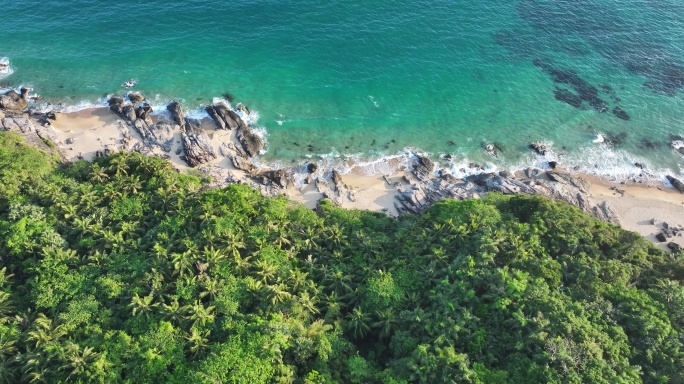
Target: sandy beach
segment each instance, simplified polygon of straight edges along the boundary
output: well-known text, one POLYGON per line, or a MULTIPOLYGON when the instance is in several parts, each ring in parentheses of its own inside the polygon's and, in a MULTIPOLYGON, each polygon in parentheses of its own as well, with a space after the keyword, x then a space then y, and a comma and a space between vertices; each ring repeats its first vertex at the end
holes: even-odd
MULTIPOLYGON (((182 158, 181 137, 180 132, 167 132, 174 141, 169 151, 163 151, 158 146, 141 150, 142 139, 136 129, 106 108, 93 108, 71 113, 58 114, 57 118, 49 128, 58 142, 56 144, 65 160, 72 161, 82 158, 90 161, 99 153, 111 153, 121 150, 131 151, 137 150, 146 154, 166 158, 180 171, 187 171, 191 169, 182 158)), ((614 183, 589 175, 576 175, 588 181, 590 185, 589 193, 594 200, 607 202, 617 214, 621 227, 631 231, 635 231, 664 248, 668 242, 675 242, 684 247, 684 238, 681 233, 661 243, 654 237, 661 229, 664 222, 672 226, 684 223, 684 194, 661 185, 629 184, 614 183)), ((412 188, 406 170, 399 164, 388 164, 389 168, 397 168, 393 174, 377 174, 367 175, 364 170, 353 170, 341 175, 342 186, 329 184, 323 176, 323 170, 319 170, 301 182, 278 191, 293 200, 314 209, 322 198, 327 196, 344 208, 378 211, 396 217, 399 213, 396 202, 401 189, 412 188)), ((235 168, 230 159, 240 147, 234 130, 217 130, 212 120, 204 119, 201 124, 217 153, 216 159, 196 168, 201 172, 212 176, 217 186, 230 183, 247 183, 259 188, 266 194, 275 194, 267 187, 255 184, 246 172, 235 168)), ((255 162, 256 169, 251 176, 269 170, 255 162)), ((153 119, 155 123, 166 118, 162 115, 155 115, 153 119)))

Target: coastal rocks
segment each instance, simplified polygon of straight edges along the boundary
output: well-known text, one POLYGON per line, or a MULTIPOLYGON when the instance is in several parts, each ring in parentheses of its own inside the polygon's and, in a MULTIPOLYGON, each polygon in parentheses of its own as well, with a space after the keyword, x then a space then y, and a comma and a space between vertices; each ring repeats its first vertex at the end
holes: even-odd
POLYGON ((249 157, 253 157, 257 156, 264 147, 264 143, 262 138, 258 135, 248 126, 245 126, 238 130, 237 134, 237 138, 246 153, 249 157))
POLYGON ((18 112, 26 109, 28 105, 27 97, 30 89, 26 87, 22 87, 19 94, 15 90, 11 90, 0 96, 0 109, 5 109, 5 110, 18 112))
POLYGON ((679 192, 684 193, 684 182, 672 176, 668 175, 666 177, 668 181, 673 187, 679 191, 679 192))
MULTIPOLYGON (((209 162, 217 158, 217 156, 207 134, 201 128, 197 120, 185 118, 184 124, 181 127, 181 139, 182 147, 185 153, 184 160, 191 166, 195 166, 209 162)), ((176 116, 182 116, 182 108, 177 104, 176 112, 176 116)))
POLYGON ((307 171, 310 175, 311 174, 315 173, 318 169, 318 165, 314 163, 309 163, 307 166, 307 171))
POLYGON ((116 114, 126 122, 134 127, 136 131, 141 137, 146 145, 151 145, 157 140, 151 130, 153 123, 151 116, 152 108, 149 104, 143 102, 144 98, 140 93, 136 92, 128 93, 128 97, 131 103, 127 102, 123 97, 117 96, 113 96, 108 100, 108 104, 110 111, 116 114))

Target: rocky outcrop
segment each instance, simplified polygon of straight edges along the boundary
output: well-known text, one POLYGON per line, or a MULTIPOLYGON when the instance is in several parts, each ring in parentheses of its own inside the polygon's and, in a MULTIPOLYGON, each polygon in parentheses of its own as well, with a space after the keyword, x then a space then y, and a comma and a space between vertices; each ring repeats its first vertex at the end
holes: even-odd
POLYGON ((26 116, 7 116, 0 119, 0 130, 8 130, 22 133, 26 133, 35 132, 36 128, 30 119, 26 116))
POLYGON ((673 187, 679 191, 679 192, 684 193, 684 182, 683 182, 676 178, 668 175, 667 177, 666 175, 667 180, 671 183, 673 187))
MULTIPOLYGON (((185 118, 184 124, 181 127, 181 141, 183 150, 185 154, 182 158, 191 166, 195 166, 209 162, 217 158, 217 156, 208 136, 200 126, 197 120, 185 118)), ((182 116, 182 108, 178 104, 177 116, 182 116)))
POLYGON ((531 149, 539 155, 543 156, 546 155, 546 146, 539 142, 534 142, 529 145, 530 150, 531 149))
POLYGON ((262 138, 253 131, 250 127, 246 125, 237 131, 237 138, 246 153, 249 157, 253 157, 257 156, 264 147, 264 143, 262 138))
POLYGON ((136 103, 140 103, 144 101, 145 99, 145 97, 139 92, 129 92, 127 96, 130 102, 135 104, 136 103))
POLYGON ((267 171, 261 174, 266 178, 282 188, 286 188, 289 182, 288 173, 284 170, 270 170, 272 171, 267 171))
POLYGON ((420 213, 435 202, 447 198, 462 200, 483 197, 486 193, 495 192, 506 194, 538 194, 556 200, 564 201, 581 209, 595 216, 601 220, 618 224, 618 217, 615 211, 605 202, 595 203, 591 200, 589 192, 589 184, 584 180, 563 172, 551 171, 531 170, 525 173, 531 176, 520 180, 493 173, 484 173, 470 176, 462 180, 451 177, 422 179, 405 178, 410 184, 410 188, 399 189, 395 206, 400 213, 420 213))
POLYGON ((28 100, 27 96, 30 89, 26 87, 22 87, 19 94, 15 90, 11 90, 0 96, 0 109, 4 109, 10 111, 18 112, 22 111, 26 109, 28 105, 28 100))

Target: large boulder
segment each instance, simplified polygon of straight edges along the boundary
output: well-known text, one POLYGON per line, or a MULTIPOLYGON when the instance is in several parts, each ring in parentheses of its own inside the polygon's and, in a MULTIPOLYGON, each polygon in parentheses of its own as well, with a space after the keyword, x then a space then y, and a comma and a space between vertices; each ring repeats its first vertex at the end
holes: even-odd
POLYGON ((668 175, 667 177, 666 175, 667 180, 672 184, 674 188, 678 190, 679 192, 684 193, 684 182, 683 182, 676 178, 668 175))
POLYGON ((270 171, 267 171, 262 174, 264 176, 276 184, 283 188, 287 187, 288 181, 287 173, 283 170, 274 170, 270 171))
POLYGON ((129 92, 127 96, 131 103, 139 103, 145 100, 145 97, 139 92, 129 92))
POLYGON ((264 146, 263 139, 258 135, 248 126, 244 126, 243 128, 239 129, 237 134, 237 138, 240 143, 249 157, 253 157, 257 156, 264 146))
POLYGON ((26 87, 22 87, 20 91, 22 93, 18 93, 14 90, 11 90, 4 94, 0 96, 0 109, 5 109, 11 111, 22 111, 26 109, 28 105, 28 101, 27 96, 30 89, 26 87))

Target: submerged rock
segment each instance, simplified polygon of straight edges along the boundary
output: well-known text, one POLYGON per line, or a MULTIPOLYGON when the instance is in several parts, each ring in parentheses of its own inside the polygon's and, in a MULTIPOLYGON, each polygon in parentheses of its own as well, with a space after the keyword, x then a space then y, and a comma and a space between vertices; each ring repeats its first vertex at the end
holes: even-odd
POLYGON ((630 116, 623 110, 618 106, 615 106, 612 111, 613 114, 617 117, 623 120, 628 121, 630 120, 630 116))

